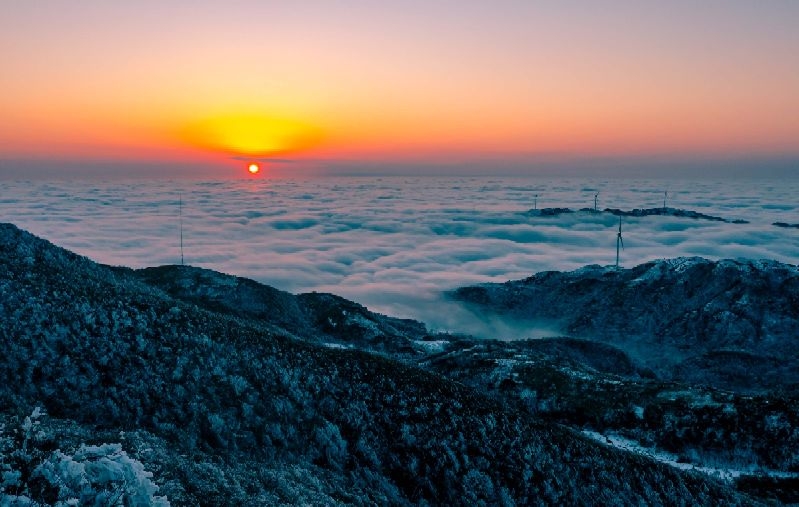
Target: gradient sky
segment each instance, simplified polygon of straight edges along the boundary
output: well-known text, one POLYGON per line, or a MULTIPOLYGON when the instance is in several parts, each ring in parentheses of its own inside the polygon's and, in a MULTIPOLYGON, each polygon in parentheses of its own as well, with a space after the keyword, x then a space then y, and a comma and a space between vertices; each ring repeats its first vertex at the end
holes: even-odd
POLYGON ((139 2, 43 0, 32 1, 0 0, 0 176, 161 175, 242 176, 246 161, 263 159, 271 172, 468 174, 597 174, 619 172, 651 177, 677 171, 799 176, 799 2, 789 0, 737 1, 495 1, 311 2, 143 0, 139 2))

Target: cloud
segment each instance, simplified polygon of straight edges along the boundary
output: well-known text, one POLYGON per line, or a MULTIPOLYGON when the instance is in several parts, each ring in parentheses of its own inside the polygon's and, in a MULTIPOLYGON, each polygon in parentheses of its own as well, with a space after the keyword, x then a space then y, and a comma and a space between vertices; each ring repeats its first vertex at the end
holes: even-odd
POLYGON ((456 304, 442 301, 442 292, 466 284, 524 278, 538 271, 575 269, 587 264, 609 265, 615 262, 617 217, 575 213, 549 219, 525 216, 537 193, 538 207, 592 207, 594 192, 599 191, 599 207, 625 208, 662 206, 664 188, 669 192, 668 205, 731 218, 746 218, 750 224, 733 224, 667 217, 624 218, 623 225, 624 248, 620 262, 628 267, 657 258, 682 256, 770 258, 795 264, 799 261, 799 230, 772 227, 772 221, 798 222, 795 184, 788 182, 701 182, 562 179, 558 180, 455 178, 333 178, 302 181, 276 180, 193 183, 189 182, 143 181, 135 184, 39 183, 5 183, 0 203, 3 218, 57 244, 107 264, 139 267, 180 262, 180 221, 177 195, 182 197, 183 254, 187 263, 247 277, 293 292, 326 291, 352 299, 382 313, 424 320, 431 328, 496 336, 535 336, 552 327, 547 323, 521 330, 498 321, 481 321, 456 304))

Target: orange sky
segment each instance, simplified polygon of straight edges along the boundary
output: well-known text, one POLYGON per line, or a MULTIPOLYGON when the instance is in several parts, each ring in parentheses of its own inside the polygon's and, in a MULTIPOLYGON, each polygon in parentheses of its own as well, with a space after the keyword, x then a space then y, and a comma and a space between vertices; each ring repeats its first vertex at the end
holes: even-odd
POLYGON ((410 1, 390 7, 381 2, 318 2, 276 6, 269 2, 119 2, 46 0, 4 4, 0 9, 0 116, 0 171, 19 160, 197 163, 227 167, 246 157, 303 160, 323 171, 330 161, 437 163, 448 160, 492 158, 520 161, 539 154, 568 157, 799 157, 799 2, 616 2, 480 2, 410 1))

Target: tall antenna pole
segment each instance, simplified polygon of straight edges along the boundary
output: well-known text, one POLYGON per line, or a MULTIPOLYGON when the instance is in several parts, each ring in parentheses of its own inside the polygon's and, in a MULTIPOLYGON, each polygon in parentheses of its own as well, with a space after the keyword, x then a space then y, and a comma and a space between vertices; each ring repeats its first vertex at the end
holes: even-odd
POLYGON ((622 229, 622 218, 623 217, 619 216, 619 226, 617 236, 617 240, 616 263, 616 268, 620 267, 619 266, 619 258, 620 246, 623 250, 622 229))
POLYGON ((180 235, 180 244, 181 262, 181 266, 185 265, 184 264, 183 243, 182 213, 182 193, 179 192, 179 213, 180 235))

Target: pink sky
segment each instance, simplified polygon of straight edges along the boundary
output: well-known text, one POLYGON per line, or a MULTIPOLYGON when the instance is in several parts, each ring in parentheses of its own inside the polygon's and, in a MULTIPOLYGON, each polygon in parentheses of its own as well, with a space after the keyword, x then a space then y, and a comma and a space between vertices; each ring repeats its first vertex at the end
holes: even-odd
POLYGON ((511 166, 516 173, 578 162, 590 174, 592 160, 636 162, 643 173, 661 171, 665 161, 752 160, 767 164, 777 160, 784 174, 799 173, 799 3, 790 1, 561 2, 362 2, 121 2, 46 0, 34 2, 5 2, 0 8, 0 116, 0 175, 18 175, 32 167, 66 176, 81 173, 81 167, 119 167, 132 174, 156 166, 182 174, 196 166, 205 175, 227 176, 245 168, 244 158, 293 160, 274 166, 334 171, 355 167, 361 172, 390 172, 406 165, 430 171, 456 172, 461 161, 489 174, 511 166), (657 160, 661 169, 646 167, 647 159, 657 160))

